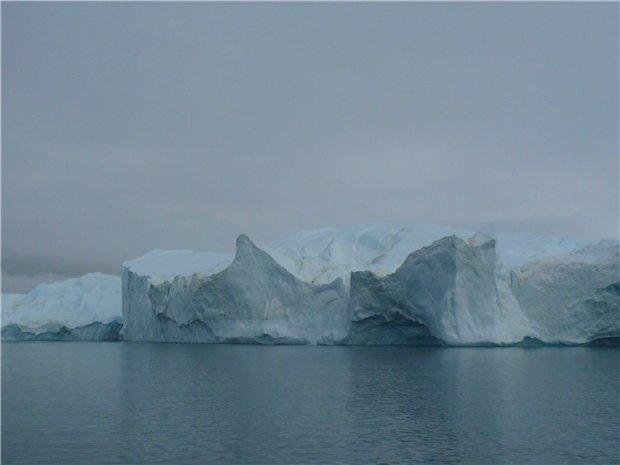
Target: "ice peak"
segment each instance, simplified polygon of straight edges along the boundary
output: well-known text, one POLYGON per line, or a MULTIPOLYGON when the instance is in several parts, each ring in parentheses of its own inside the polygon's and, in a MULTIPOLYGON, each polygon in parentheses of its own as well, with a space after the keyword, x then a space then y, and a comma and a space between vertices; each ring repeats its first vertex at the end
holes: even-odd
POLYGON ((262 251, 248 236, 244 234, 240 234, 236 240, 236 251, 235 256, 236 258, 247 254, 254 254, 258 251, 262 251))

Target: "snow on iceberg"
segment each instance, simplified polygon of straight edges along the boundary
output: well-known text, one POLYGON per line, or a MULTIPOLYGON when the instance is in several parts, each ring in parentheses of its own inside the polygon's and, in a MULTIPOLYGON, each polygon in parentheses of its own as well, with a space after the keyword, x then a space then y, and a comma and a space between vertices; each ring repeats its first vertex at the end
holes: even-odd
POLYGON ((124 262, 123 267, 129 269, 137 275, 150 277, 153 282, 161 282, 179 276, 189 276, 197 273, 207 275, 221 271, 225 268, 232 262, 234 255, 226 253, 195 252, 187 250, 164 250, 156 249, 149 252, 142 257, 124 262))
POLYGON ((121 282, 119 277, 98 273, 90 273, 78 278, 47 284, 40 284, 28 293, 22 295, 2 294, 2 340, 48 340, 52 339, 69 340, 106 340, 118 338, 118 334, 122 325, 121 315, 121 282))
MULTIPOLYGON (((411 252, 418 250, 443 237, 454 235, 462 239, 470 238, 475 232, 434 224, 418 223, 408 225, 386 224, 371 224, 342 228, 325 228, 302 232, 270 245, 256 244, 263 250, 273 257, 280 265, 299 279, 312 284, 326 284, 340 277, 348 286, 351 271, 370 271, 382 277, 395 271, 411 252)), ((197 273, 206 276, 222 271, 232 262, 235 254, 221 253, 193 252, 186 250, 154 250, 141 257, 125 262, 122 266, 137 275, 149 277, 152 282, 162 282, 177 276, 190 276, 197 273)), ((518 267, 530 262, 565 253, 573 252, 592 243, 550 236, 540 237, 522 234, 492 234, 497 243, 498 258, 509 267, 518 267)), ((486 227, 484 232, 488 234, 491 227, 486 227)))
POLYGON ((336 228, 326 228, 299 233, 289 238, 273 244, 272 249, 288 259, 290 271, 301 279, 313 283, 326 283, 340 277, 348 285, 351 272, 367 270, 379 275, 383 275, 393 272, 411 252, 429 244, 440 237, 455 234, 468 238, 470 232, 433 224, 398 225, 388 224, 369 224, 340 229, 336 228))
MULTIPOLYGON (((407 225, 383 224, 363 225, 340 229, 336 228, 326 228, 300 233, 282 241, 273 244, 272 249, 289 258, 289 271, 305 281, 317 283, 327 283, 340 276, 348 284, 352 271, 371 271, 380 276, 384 276, 395 271, 405 260, 409 254, 426 246, 441 238, 454 235, 462 239, 466 239, 474 235, 473 231, 432 224, 419 223, 407 225)), ((481 232, 496 239, 496 250, 498 259, 508 267, 519 267, 531 261, 540 260, 560 254, 574 252, 592 243, 587 241, 578 241, 552 236, 541 237, 523 234, 495 234, 490 224, 481 232)))

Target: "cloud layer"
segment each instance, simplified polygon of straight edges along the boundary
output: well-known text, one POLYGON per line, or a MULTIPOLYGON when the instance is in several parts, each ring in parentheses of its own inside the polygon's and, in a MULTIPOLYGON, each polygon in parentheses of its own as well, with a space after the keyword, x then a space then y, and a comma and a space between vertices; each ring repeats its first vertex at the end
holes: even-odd
POLYGON ((616 237, 618 224, 618 4, 165 4, 96 4, 28 3, 2 5, 2 86, 3 102, 2 215, 3 291, 23 291, 50 276, 73 276, 94 270, 119 274, 121 263, 156 247, 230 251, 239 232, 266 242, 301 229, 375 221, 396 222, 432 221, 475 227, 494 220, 508 229, 589 238, 616 237))

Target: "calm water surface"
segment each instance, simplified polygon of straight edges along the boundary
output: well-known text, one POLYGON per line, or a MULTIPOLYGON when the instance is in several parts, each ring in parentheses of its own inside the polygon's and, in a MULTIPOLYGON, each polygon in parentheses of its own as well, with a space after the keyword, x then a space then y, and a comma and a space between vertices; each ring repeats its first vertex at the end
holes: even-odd
POLYGON ((220 346, 134 343, 30 343, 2 343, 2 464, 318 464, 440 463, 453 464, 619 464, 619 434, 620 350, 608 348, 479 349, 220 346))

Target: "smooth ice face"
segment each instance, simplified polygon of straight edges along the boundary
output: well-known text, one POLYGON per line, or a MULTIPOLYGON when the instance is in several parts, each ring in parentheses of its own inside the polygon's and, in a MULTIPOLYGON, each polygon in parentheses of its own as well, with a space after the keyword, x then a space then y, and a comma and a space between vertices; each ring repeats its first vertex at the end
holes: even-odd
POLYGON ((63 326, 71 328, 87 325, 95 322, 106 323, 121 317, 121 281, 119 277, 97 273, 91 273, 78 278, 50 284, 40 284, 27 294, 18 297, 14 295, 3 295, 2 316, 2 326, 15 325, 31 332, 38 333, 63 326))

